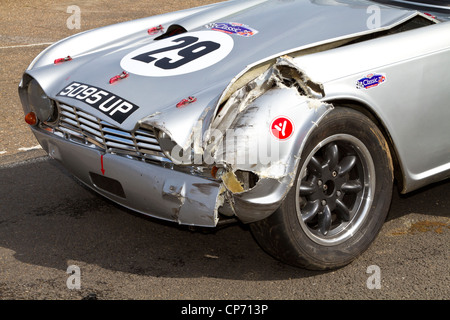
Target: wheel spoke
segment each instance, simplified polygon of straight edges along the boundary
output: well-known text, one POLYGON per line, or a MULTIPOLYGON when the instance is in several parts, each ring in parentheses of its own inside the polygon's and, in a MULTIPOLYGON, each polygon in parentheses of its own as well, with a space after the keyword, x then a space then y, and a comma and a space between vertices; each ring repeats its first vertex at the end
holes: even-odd
POLYGON ((325 206, 323 210, 323 212, 319 213, 318 218, 318 224, 320 233, 325 236, 327 235, 330 229, 332 220, 331 213, 331 212, 328 206, 325 206))
POLYGON ((319 161, 316 157, 313 156, 310 160, 307 166, 308 169, 312 171, 313 174, 321 173, 322 167, 319 161))
POLYGON ((329 168, 333 169, 337 166, 339 159, 339 151, 338 147, 336 143, 329 143, 325 148, 325 156, 324 154, 325 159, 328 164, 329 168))
POLYGON ((346 174, 352 170, 356 163, 357 158, 355 157, 357 156, 345 156, 339 164, 339 170, 338 172, 340 176, 342 176, 346 174))
POLYGON ((340 219, 341 219, 346 222, 350 221, 350 212, 348 208, 343 202, 338 199, 336 201, 336 206, 335 211, 340 219))
POLYGON ((341 187, 341 190, 347 194, 352 194, 359 193, 363 188, 362 183, 358 180, 351 180, 353 181, 348 181, 344 183, 341 187))
POLYGON ((313 194, 317 189, 317 184, 316 184, 311 181, 302 181, 300 185, 300 196, 307 196, 313 194))
POLYGON ((308 202, 305 206, 301 211, 302 218, 305 223, 307 223, 313 218, 317 215, 319 208, 319 201, 317 200, 313 202, 308 202))

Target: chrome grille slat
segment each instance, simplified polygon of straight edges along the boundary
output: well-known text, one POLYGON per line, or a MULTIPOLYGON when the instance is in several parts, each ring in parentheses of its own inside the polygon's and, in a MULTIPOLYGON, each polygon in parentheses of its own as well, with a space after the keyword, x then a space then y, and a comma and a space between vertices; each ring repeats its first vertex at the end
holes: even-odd
POLYGON ((153 131, 141 128, 133 132, 124 131, 109 123, 76 108, 58 102, 60 113, 60 117, 58 126, 55 130, 59 136, 63 135, 67 139, 74 141, 84 140, 87 143, 92 143, 108 152, 129 157, 138 160, 156 162, 169 162, 162 151, 153 131))
POLYGON ((106 127, 103 127, 103 132, 106 134, 121 136, 122 137, 132 139, 132 134, 124 131, 119 130, 106 127))
POLYGON ((69 124, 70 125, 75 126, 73 127, 78 127, 78 122, 75 120, 68 118, 62 118, 61 121, 62 121, 69 124))
POLYGON ((156 145, 158 144, 157 140, 154 138, 149 137, 145 137, 140 135, 136 136, 135 134, 135 138, 137 141, 141 141, 145 143, 156 145))
POLYGON ((154 134, 152 133, 154 132, 144 131, 142 130, 144 129, 138 129, 137 131, 136 129, 135 135, 140 135, 147 136, 152 138, 156 138, 154 134))
POLYGON ((109 141, 113 142, 127 145, 131 145, 133 146, 135 145, 133 141, 129 139, 125 139, 121 137, 117 136, 107 135, 105 135, 105 138, 107 142, 107 145, 109 141))
POLYGON ((108 147, 116 149, 120 149, 130 151, 136 151, 135 147, 123 144, 117 143, 110 141, 109 140, 106 144, 108 147))
POLYGON ((80 124, 83 124, 93 128, 99 128, 99 126, 97 122, 95 122, 88 120, 84 118, 78 117, 78 122, 79 120, 80 124))
POLYGON ((81 111, 78 111, 77 113, 80 118, 80 119, 84 118, 91 121, 92 122, 96 123, 97 125, 98 121, 97 118, 86 113, 81 111))
POLYGON ((80 128, 92 134, 93 135, 101 138, 102 136, 102 135, 101 131, 96 130, 88 126, 82 124, 81 123, 80 128))
POLYGON ((69 118, 75 120, 78 118, 73 114, 69 112, 65 111, 63 111, 62 113, 61 111, 61 116, 63 116, 65 118, 69 118))
POLYGON ((144 153, 145 153, 145 149, 148 149, 154 151, 158 151, 162 150, 158 147, 154 145, 142 143, 137 143, 137 145, 140 151, 144 153))
POLYGON ((113 128, 117 128, 116 127, 110 124, 109 123, 99 119, 101 125, 104 126, 108 126, 113 128))

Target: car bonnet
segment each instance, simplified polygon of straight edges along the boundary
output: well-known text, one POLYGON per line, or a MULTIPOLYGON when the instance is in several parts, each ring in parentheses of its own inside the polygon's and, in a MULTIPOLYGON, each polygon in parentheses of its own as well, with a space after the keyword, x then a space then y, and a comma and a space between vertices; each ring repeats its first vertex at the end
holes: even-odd
MULTIPOLYGON (((380 19, 376 25, 370 24, 372 2, 344 0, 278 1, 241 1, 239 6, 235 1, 223 3, 229 10, 221 11, 218 5, 160 25, 165 32, 170 25, 181 25, 187 32, 161 40, 156 40, 163 34, 158 28, 142 30, 142 26, 127 35, 94 50, 71 56, 72 60, 61 63, 44 65, 31 69, 26 72, 37 80, 51 98, 80 109, 126 130, 133 130, 140 120, 150 116, 170 133, 175 141, 182 141, 198 120, 213 113, 223 92, 238 76, 257 63, 291 52, 329 42, 392 27, 414 16, 415 12, 380 6, 380 19), (111 97, 127 102, 133 106, 128 114, 122 115, 129 107, 124 107, 112 115, 75 96, 64 94, 80 85, 105 91, 111 97), (117 113, 124 117, 115 119, 117 113), (249 4, 242 8, 242 3, 249 4), (115 76, 118 81, 111 81, 115 76)), ((77 50, 62 41, 60 45, 68 55, 77 50)), ((44 55, 41 59, 53 60, 62 57, 44 55)), ((105 111, 111 105, 104 104, 105 111)), ((109 32, 107 26, 102 32, 109 32)), ((101 42, 101 33, 97 36, 101 42)))

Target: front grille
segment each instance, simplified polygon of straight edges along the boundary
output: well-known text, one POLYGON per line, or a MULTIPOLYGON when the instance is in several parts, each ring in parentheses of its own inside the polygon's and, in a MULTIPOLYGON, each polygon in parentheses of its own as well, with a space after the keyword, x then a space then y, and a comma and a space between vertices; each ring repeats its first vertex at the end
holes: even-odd
POLYGON ((171 162, 164 155, 156 138, 153 130, 140 128, 137 130, 130 132, 122 130, 111 124, 78 109, 61 103, 57 103, 60 113, 57 125, 53 127, 54 133, 69 140, 83 144, 94 145, 108 153, 122 155, 139 160, 162 162, 171 162))

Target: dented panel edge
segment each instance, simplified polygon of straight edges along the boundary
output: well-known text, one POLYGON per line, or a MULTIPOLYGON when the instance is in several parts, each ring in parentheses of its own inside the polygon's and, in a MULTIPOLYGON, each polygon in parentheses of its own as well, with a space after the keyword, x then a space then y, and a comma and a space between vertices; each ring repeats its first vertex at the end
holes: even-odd
POLYGON ((221 136, 222 140, 215 140, 215 146, 208 145, 205 149, 213 150, 214 158, 217 165, 222 167, 221 180, 225 188, 226 211, 229 215, 230 209, 242 222, 249 223, 266 218, 276 210, 284 199, 294 183, 301 152, 308 137, 324 116, 333 109, 333 105, 320 101, 326 95, 322 85, 313 81, 300 69, 295 64, 290 56, 278 57, 275 63, 259 76, 232 94, 213 121, 211 127, 225 133, 221 136), (271 133, 271 121, 281 116, 292 121, 292 135, 287 139, 279 139, 271 133), (256 177, 252 184, 244 178, 242 173, 256 177))

